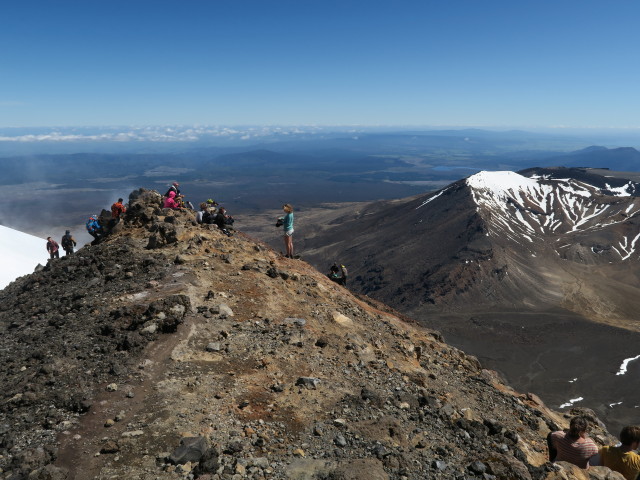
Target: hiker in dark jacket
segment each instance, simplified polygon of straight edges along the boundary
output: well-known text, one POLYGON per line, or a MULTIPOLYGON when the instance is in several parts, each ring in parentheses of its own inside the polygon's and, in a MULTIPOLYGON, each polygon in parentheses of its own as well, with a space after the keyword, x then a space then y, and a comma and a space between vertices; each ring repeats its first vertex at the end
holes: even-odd
POLYGON ((59 258, 59 246, 57 242, 50 237, 47 237, 47 242, 46 247, 51 259, 58 258, 59 258))
POLYGON ((224 207, 220 207, 216 216, 213 223, 217 225, 220 230, 227 236, 231 236, 231 234, 227 228, 227 223, 229 222, 229 218, 226 214, 226 210, 224 207))
POLYGON ((64 235, 61 240, 61 246, 65 251, 65 255, 68 256, 74 253, 74 248, 77 244, 77 243, 71 234, 70 230, 66 230, 64 235))
POLYGON ((327 275, 329 279, 336 283, 340 285, 346 286, 347 275, 346 274, 346 267, 343 265, 339 266, 335 263, 331 266, 330 271, 327 275))

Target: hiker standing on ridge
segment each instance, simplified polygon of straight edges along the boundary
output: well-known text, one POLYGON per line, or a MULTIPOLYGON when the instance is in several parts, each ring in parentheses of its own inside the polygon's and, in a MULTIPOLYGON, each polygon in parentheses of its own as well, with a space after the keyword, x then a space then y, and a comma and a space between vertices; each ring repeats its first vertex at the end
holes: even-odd
POLYGON ((77 243, 71 234, 70 230, 66 230, 64 235, 61 240, 61 246, 65 251, 65 255, 68 256, 74 253, 74 248, 77 244, 77 243))
POLYGON ((589 468, 589 459, 598 453, 598 449, 592 439, 587 436, 588 422, 586 418, 581 416, 571 418, 569 430, 559 431, 553 432, 548 435, 547 439, 549 450, 549 458, 551 462, 560 461, 566 461, 584 469, 589 468))
POLYGON ((286 258, 294 258, 293 247, 293 235, 294 231, 293 224, 294 221, 293 208, 290 204, 284 204, 282 208, 286 215, 282 218, 284 234, 284 240, 286 251, 286 258))
POLYGON ((635 452, 640 446, 640 426, 625 426, 620 433, 620 439, 621 445, 617 446, 605 446, 600 449, 600 465, 608 467, 612 470, 620 473, 624 476, 626 480, 636 480, 640 472, 640 456, 635 452))
POLYGON ((50 259, 59 258, 59 246, 57 242, 50 237, 47 237, 47 241, 46 248, 50 255, 50 259))

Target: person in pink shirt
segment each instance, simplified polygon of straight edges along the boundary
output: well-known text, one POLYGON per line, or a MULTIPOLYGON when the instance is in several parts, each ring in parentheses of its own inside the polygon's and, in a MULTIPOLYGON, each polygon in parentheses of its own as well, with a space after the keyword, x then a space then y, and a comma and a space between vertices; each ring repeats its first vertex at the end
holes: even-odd
POLYGON ((163 205, 163 208, 177 209, 181 209, 180 205, 179 204, 176 200, 176 193, 173 191, 169 191, 163 205))

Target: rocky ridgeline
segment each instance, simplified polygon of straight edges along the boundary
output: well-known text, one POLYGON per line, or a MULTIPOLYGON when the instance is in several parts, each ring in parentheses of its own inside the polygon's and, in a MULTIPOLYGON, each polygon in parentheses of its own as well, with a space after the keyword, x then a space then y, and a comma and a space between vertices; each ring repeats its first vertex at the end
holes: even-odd
MULTIPOLYGON (((346 479, 621 479, 603 466, 584 472, 569 465, 547 463, 545 437, 550 430, 566 425, 566 418, 547 409, 535 395, 514 393, 492 371, 483 370, 476 359, 444 343, 437 333, 420 329, 385 306, 354 296, 302 261, 288 259, 237 232, 230 239, 212 227, 196 225, 190 212, 161 210, 157 192, 141 190, 131 193, 129 212, 102 244, 82 247, 75 255, 52 261, 41 271, 21 278, 0 292, 1 358, 0 455, 1 477, 12 479, 346 479)), ((612 440, 600 426, 592 435, 603 444, 612 440)))

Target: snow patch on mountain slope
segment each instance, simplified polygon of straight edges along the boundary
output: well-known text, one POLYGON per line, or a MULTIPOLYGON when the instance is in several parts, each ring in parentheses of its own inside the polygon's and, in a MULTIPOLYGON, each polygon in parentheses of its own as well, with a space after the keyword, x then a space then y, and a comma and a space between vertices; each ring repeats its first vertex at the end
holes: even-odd
MULTIPOLYGON (((577 180, 569 178, 558 179, 547 176, 534 176, 530 178, 511 171, 498 171, 494 172, 482 171, 466 179, 479 213, 487 219, 489 234, 509 239, 525 247, 536 240, 543 242, 561 235, 590 230, 600 230, 627 221, 639 212, 639 199, 628 194, 636 188, 631 181, 623 187, 613 188, 607 183, 605 189, 577 180), (611 197, 620 197, 620 201, 610 201, 611 197)), ((640 233, 636 231, 625 231, 611 247, 623 261, 631 258, 638 248, 640 233)))
POLYGON ((620 187, 612 187, 608 184, 606 184, 606 188, 612 193, 616 196, 631 196, 630 190, 635 192, 635 188, 632 182, 628 182, 627 184, 620 187))
POLYGON ((0 225, 0 290, 19 277, 33 272, 36 266, 40 263, 45 264, 47 259, 48 255, 46 249, 46 239, 44 239, 31 235, 0 225))
POLYGON ((425 201, 420 205, 417 207, 415 208, 417 209, 429 203, 437 198, 443 194, 448 190, 451 188, 449 187, 447 187, 425 201))

